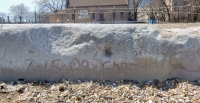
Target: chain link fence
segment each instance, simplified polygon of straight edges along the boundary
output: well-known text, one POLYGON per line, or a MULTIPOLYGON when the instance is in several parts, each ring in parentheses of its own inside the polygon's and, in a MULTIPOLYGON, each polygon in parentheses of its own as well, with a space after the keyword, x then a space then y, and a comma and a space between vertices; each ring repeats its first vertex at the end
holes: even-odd
MULTIPOLYGON (((73 7, 75 8, 69 8, 65 10, 58 10, 53 13, 49 13, 48 15, 35 13, 35 14, 31 21, 23 20, 24 22, 21 23, 82 23, 103 24, 123 24, 144 23, 151 23, 149 24, 156 23, 187 23, 200 22, 200 7, 196 6, 174 6, 176 7, 171 7, 147 8, 143 7, 143 8, 136 9, 120 7, 107 8, 105 7, 100 8, 94 7, 83 8, 79 8, 73 7)), ((13 22, 11 21, 7 22, 3 22, 3 20, 2 19, 1 23, 20 23, 18 22, 13 22)))
POLYGON ((58 10, 57 12, 49 14, 49 22, 52 23, 90 23, 109 24, 118 24, 137 23, 176 23, 180 22, 181 23, 185 23, 200 22, 200 7, 190 6, 177 6, 179 7, 168 8, 164 8, 160 7, 159 9, 155 8, 142 8, 138 9, 122 8, 73 8, 65 10, 58 10))

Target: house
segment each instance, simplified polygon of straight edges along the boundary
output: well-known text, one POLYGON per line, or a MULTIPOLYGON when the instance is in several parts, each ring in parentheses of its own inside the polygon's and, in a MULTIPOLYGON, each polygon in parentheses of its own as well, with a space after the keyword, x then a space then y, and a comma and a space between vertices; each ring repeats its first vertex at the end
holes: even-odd
POLYGON ((127 22, 129 17, 129 9, 128 1, 126 0, 69 0, 69 6, 64 10, 58 10, 57 12, 49 14, 49 22, 52 23, 114 23, 127 22))

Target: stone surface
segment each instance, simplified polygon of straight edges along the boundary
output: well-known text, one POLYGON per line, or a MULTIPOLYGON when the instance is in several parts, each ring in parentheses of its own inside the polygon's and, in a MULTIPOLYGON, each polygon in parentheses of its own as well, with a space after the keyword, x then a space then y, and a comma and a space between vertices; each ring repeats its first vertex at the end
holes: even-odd
POLYGON ((181 78, 189 80, 200 79, 200 45, 199 40, 200 30, 200 26, 189 28, 175 28, 163 29, 148 25, 115 25, 81 24, 53 24, 49 25, 4 25, 0 33, 0 80, 9 81, 17 80, 22 77, 26 81, 34 81, 41 80, 56 81, 64 78, 79 79, 88 79, 97 80, 95 79, 114 80, 130 79, 137 80, 154 80, 152 79, 165 80, 168 78, 181 78))

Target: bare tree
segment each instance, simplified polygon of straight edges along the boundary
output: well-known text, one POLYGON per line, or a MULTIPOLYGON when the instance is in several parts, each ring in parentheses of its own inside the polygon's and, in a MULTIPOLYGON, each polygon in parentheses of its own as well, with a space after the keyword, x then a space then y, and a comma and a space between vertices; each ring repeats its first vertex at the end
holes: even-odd
POLYGON ((68 0, 35 0, 36 5, 37 5, 40 10, 42 9, 44 11, 45 10, 46 11, 47 10, 53 12, 57 12, 57 10, 65 9, 69 4, 68 0))
POLYGON ((192 8, 191 7, 191 11, 193 15, 193 21, 196 22, 200 20, 200 16, 199 18, 200 12, 200 0, 190 0, 190 4, 192 8))
POLYGON ((49 16, 47 12, 41 11, 37 13, 37 19, 38 23, 48 23, 49 21, 49 16))
POLYGON ((3 28, 3 22, 2 17, 0 17, 1 21, 0 28, 0 32, 3 28))
POLYGON ((11 6, 9 10, 10 10, 10 11, 13 15, 14 17, 14 19, 17 23, 18 19, 21 24, 22 22, 22 21, 27 14, 28 12, 29 14, 29 7, 27 7, 23 4, 18 4, 20 5, 11 6))
MULTIPOLYGON (((191 20, 195 22, 198 20, 198 13, 200 13, 200 0, 173 0, 173 3, 175 6, 173 9, 174 12, 177 12, 178 16, 177 14, 177 18, 178 20, 176 21, 182 20, 186 20, 186 18, 188 22, 188 20, 191 21, 191 20)), ((173 15, 170 16, 173 17, 173 15)), ((171 18, 172 20, 174 19, 172 18, 171 18)))
POLYGON ((156 18, 157 13, 158 14, 162 14, 159 18, 165 21, 170 21, 171 19, 171 13, 170 15, 172 5, 174 1, 175 0, 150 0, 149 3, 147 3, 143 9, 146 13, 148 16, 149 14, 149 18, 156 18))
POLYGON ((141 14, 149 17, 147 18, 155 18, 159 21, 178 21, 179 23, 179 20, 185 21, 189 19, 192 19, 194 22, 199 20, 200 18, 199 16, 198 18, 200 11, 200 0, 145 0, 143 1, 147 3, 140 3, 146 5, 140 6, 139 12, 145 12, 145 14, 141 14))
MULTIPOLYGON (((159 4, 158 0, 143 0, 140 6, 139 10, 141 18, 145 19, 149 18, 147 19, 155 19, 156 18, 156 14, 154 14, 158 12, 162 12, 162 11, 160 7, 160 2, 159 4)), ((160 18, 162 18, 161 16, 160 18)))
POLYGON ((35 12, 31 11, 27 13, 26 14, 24 17, 25 22, 26 20, 26 23, 33 23, 35 20, 35 12))
POLYGON ((1 22, 0 28, 0 32, 3 28, 3 24, 5 19, 3 18, 7 15, 5 13, 1 12, 0 13, 0 22, 1 20, 0 24, 1 22))
POLYGON ((129 13, 130 17, 129 15, 129 20, 137 21, 137 12, 139 7, 140 7, 143 0, 129 0, 130 14, 129 13))
POLYGON ((3 23, 5 22, 6 14, 7 13, 0 12, 0 22, 3 23))
POLYGON ((170 23, 171 18, 170 15, 171 17, 170 12, 170 7, 172 6, 172 2, 174 1, 170 1, 168 0, 168 2, 165 0, 159 0, 158 3, 160 3, 160 7, 161 6, 163 11, 167 14, 167 18, 170 23))

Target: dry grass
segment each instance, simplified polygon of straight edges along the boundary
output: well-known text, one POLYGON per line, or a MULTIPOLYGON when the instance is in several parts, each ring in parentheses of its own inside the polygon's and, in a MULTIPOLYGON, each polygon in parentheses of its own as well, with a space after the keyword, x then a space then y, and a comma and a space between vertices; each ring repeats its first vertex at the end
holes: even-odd
POLYGON ((194 34, 199 37, 200 37, 200 31, 199 33, 200 29, 199 31, 200 27, 200 23, 187 23, 189 24, 185 23, 168 23, 164 24, 154 24, 149 26, 156 28, 157 29, 158 29, 162 37, 163 38, 167 38, 165 39, 170 38, 171 38, 178 35, 184 35, 186 32, 181 31, 184 30, 189 29, 187 30, 192 31, 187 33, 192 34, 194 34), (177 29, 181 29, 179 30, 172 30, 177 28, 177 29), (199 29, 196 28, 199 27, 199 29))
POLYGON ((160 24, 153 24, 152 26, 160 29, 164 29, 177 28, 187 28, 196 27, 200 27, 200 23, 164 23, 160 24))

